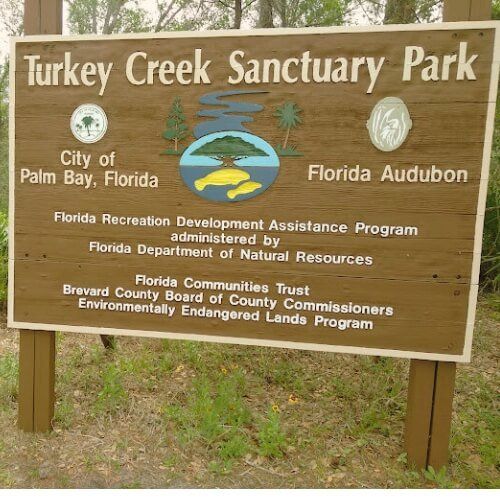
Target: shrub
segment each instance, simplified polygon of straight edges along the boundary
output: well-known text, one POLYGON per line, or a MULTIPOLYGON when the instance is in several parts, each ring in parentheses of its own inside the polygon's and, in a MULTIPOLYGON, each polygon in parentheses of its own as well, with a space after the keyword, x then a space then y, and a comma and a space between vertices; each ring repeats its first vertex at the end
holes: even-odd
POLYGON ((484 224, 481 273, 480 280, 482 289, 495 292, 500 291, 500 109, 499 111, 500 102, 497 102, 496 125, 493 141, 492 161, 491 165, 489 186, 488 190, 484 224))
POLYGON ((263 419, 259 427, 258 438, 259 446, 258 450, 260 455, 266 457, 281 458, 283 457, 286 444, 286 436, 282 429, 279 413, 272 407, 268 413, 267 418, 263 419))

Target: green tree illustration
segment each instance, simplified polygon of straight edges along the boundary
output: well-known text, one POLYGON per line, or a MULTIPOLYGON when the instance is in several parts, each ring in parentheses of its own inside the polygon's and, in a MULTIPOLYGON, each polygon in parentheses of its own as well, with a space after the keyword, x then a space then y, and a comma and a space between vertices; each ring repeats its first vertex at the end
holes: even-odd
POLYGON ((282 148, 284 151, 287 147, 289 137, 291 129, 297 127, 302 121, 299 115, 302 111, 295 103, 291 102, 286 102, 281 106, 277 107, 274 114, 278 118, 279 126, 280 128, 286 130, 285 137, 282 146, 282 148))
POLYGON ((248 157, 255 157, 260 156, 264 157, 268 156, 267 153, 253 144, 239 137, 229 136, 218 138, 206 143, 191 153, 192 155, 199 156, 208 156, 223 162, 223 166, 229 166, 236 160, 248 157))
POLYGON ((188 134, 188 127, 184 124, 185 117, 180 97, 175 97, 170 110, 166 123, 166 129, 163 133, 163 137, 168 140, 174 142, 174 152, 178 151, 179 142, 183 140, 188 134))
POLYGON ((94 118, 91 116, 84 116, 81 120, 86 130, 87 130, 88 136, 90 136, 90 128, 93 122, 94 122, 94 118))

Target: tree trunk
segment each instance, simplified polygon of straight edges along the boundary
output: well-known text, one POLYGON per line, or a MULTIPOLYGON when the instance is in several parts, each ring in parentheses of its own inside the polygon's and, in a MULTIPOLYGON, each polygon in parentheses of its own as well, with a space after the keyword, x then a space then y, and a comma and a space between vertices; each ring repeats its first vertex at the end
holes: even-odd
POLYGON ((178 138, 174 138, 174 150, 177 151, 178 151, 178 138))
POLYGON ((234 5, 234 11, 235 11, 233 27, 235 29, 240 29, 241 27, 242 15, 242 0, 235 0, 234 5))
POLYGON ((285 138, 283 144, 283 149, 286 149, 289 137, 291 127, 288 127, 287 130, 285 138))
POLYGON ((97 33, 97 6, 95 5, 93 5, 92 10, 92 27, 93 33, 97 33))
POLYGON ((273 7, 272 0, 259 0, 259 15, 258 28, 274 28, 273 15, 273 7))
POLYGON ((384 16, 384 24, 406 24, 418 22, 417 7, 417 0, 387 0, 386 2, 384 16))
POLYGON ((118 22, 121 16, 121 11, 124 6, 126 2, 125 0, 114 0, 115 3, 114 8, 108 29, 110 34, 114 32, 118 22))
POLYGON ((108 34, 110 33, 109 28, 109 24, 111 16, 111 12, 112 6, 110 2, 108 2, 107 5, 105 17, 103 23, 103 34, 108 34))
POLYGON ((222 161, 222 166, 220 167, 224 167, 235 168, 234 161, 236 159, 231 156, 221 156, 217 158, 220 161, 222 161))
POLYGON ((288 4, 288 0, 279 0, 279 1, 275 7, 277 14, 279 18, 279 23, 280 27, 289 27, 288 4))

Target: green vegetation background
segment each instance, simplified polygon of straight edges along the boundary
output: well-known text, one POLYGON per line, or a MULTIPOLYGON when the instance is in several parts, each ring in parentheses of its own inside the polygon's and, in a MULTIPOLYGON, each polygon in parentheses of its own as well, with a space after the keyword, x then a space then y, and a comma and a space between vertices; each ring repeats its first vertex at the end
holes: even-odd
POLYGON ((5 64, 0 67, 0 309, 6 301, 8 249, 8 226, 7 222, 8 204, 8 97, 7 93, 8 85, 8 65, 5 64))

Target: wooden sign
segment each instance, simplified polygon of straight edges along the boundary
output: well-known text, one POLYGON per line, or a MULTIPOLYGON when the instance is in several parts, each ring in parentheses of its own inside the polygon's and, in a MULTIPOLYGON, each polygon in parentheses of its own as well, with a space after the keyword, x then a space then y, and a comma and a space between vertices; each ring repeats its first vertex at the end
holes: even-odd
POLYGON ((36 36, 13 39, 11 60, 10 215, 10 274, 9 327, 189 339, 450 361, 469 361, 478 285, 481 242, 498 77, 498 22, 435 25, 99 36, 36 36))

